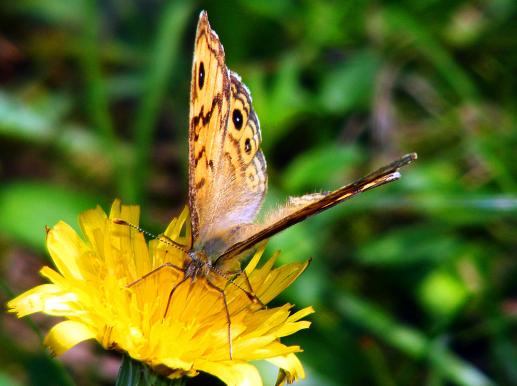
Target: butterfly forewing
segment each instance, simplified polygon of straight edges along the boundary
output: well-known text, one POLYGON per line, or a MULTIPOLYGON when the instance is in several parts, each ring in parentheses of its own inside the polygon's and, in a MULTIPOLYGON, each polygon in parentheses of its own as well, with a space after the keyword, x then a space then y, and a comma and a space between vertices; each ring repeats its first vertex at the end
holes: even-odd
POLYGON ((262 202, 267 186, 266 163, 260 147, 261 135, 258 119, 252 107, 250 93, 242 83, 239 76, 229 71, 225 65, 223 48, 215 32, 211 30, 206 13, 202 11, 197 29, 192 70, 190 123, 189 134, 189 205, 192 215, 192 226, 194 246, 199 249, 203 249, 210 255, 218 255, 236 240, 241 228, 254 220, 262 202))
POLYGON ((192 71, 190 113, 189 122, 189 205, 191 213, 192 229, 194 240, 199 238, 200 230, 207 228, 213 211, 211 198, 214 192, 213 182, 222 152, 222 142, 228 116, 230 93, 229 75, 225 65, 223 48, 214 32, 210 29, 206 13, 201 13, 196 34, 192 71))

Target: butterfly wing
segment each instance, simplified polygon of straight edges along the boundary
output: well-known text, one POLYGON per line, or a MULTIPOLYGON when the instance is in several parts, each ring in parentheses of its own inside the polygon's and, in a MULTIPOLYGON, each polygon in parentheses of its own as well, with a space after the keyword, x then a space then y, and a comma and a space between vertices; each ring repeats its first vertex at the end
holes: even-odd
POLYGON ((416 153, 411 153, 350 184, 331 192, 310 194, 299 197, 291 198, 286 205, 268 216, 263 224, 248 228, 246 233, 241 233, 241 240, 231 246, 223 253, 219 257, 216 261, 217 265, 225 265, 230 260, 248 250, 258 243, 291 226, 311 216, 336 205, 358 194, 398 179, 401 177, 398 169, 414 161, 417 157, 416 153))
POLYGON ((226 66, 223 48, 217 35, 210 27, 206 12, 201 12, 196 37, 192 70, 190 123, 189 132, 189 200, 194 248, 204 249, 209 256, 216 257, 218 268, 233 265, 235 259, 255 245, 286 228, 360 193, 399 178, 398 169, 416 159, 416 154, 410 154, 351 184, 331 192, 314 194, 290 199, 286 206, 276 211, 261 224, 253 223, 262 203, 267 187, 266 161, 260 148, 261 134, 258 119, 253 109, 250 93, 237 74, 230 72, 226 66))
POLYGON ((253 222, 262 202, 267 186, 266 163, 260 148, 261 137, 258 119, 252 107, 250 94, 237 75, 229 71, 225 64, 224 50, 217 35, 210 27, 206 12, 201 12, 197 28, 192 69, 191 96, 189 123, 189 204, 191 214, 192 232, 195 247, 202 247, 210 255, 220 252, 233 242, 232 235, 236 229, 244 224, 253 222))

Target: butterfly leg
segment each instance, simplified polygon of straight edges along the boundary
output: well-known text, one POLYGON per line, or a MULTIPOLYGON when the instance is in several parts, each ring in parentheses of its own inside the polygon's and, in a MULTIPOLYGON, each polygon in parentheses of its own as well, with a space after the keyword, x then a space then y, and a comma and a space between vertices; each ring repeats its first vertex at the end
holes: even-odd
POLYGON ((251 283, 247 274, 245 270, 242 270, 242 275, 243 273, 246 282, 249 288, 250 292, 250 293, 248 296, 252 302, 260 304, 261 307, 265 309, 267 307, 266 306, 255 294, 255 292, 252 287, 251 283), (251 298, 250 296, 251 294, 251 298))
POLYGON ((227 300, 226 295, 224 291, 225 290, 218 287, 218 286, 213 283, 207 278, 206 282, 209 287, 217 291, 222 297, 225 309, 227 322, 227 335, 228 337, 229 355, 231 361, 233 358, 233 351, 231 335, 231 321, 227 300))
POLYGON ((261 307, 265 309, 266 305, 256 296, 255 291, 254 291, 248 276, 245 270, 241 270, 240 269, 239 274, 243 275, 246 283, 248 287, 249 291, 244 291, 251 302, 260 304, 261 307))
POLYGON ((149 277, 155 274, 165 268, 169 268, 180 271, 183 273, 184 271, 182 268, 176 265, 169 262, 168 262, 161 265, 147 273, 138 279, 126 285, 126 288, 129 288, 139 283, 149 277))
POLYGON ((230 283, 234 285, 238 288, 243 292, 244 292, 250 301, 255 304, 259 304, 262 308, 266 308, 266 306, 255 294, 248 276, 245 270, 240 269, 235 271, 231 272, 224 276, 228 281, 230 283), (235 282, 235 278, 228 278, 227 275, 243 275, 248 289, 246 289, 239 285, 235 282))
POLYGON ((181 281, 174 285, 169 294, 167 303, 164 314, 163 318, 164 320, 167 315, 171 302, 173 296, 177 288, 182 284, 190 278, 187 276, 185 276, 181 281))

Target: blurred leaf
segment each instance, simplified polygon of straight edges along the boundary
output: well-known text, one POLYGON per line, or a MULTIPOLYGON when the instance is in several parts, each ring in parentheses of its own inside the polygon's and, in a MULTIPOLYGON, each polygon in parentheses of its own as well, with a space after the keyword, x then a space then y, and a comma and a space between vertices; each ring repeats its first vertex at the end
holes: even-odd
POLYGON ((79 60, 85 81, 85 94, 86 98, 85 109, 89 115, 97 132, 98 136, 102 141, 103 152, 109 157, 111 167, 114 169, 112 174, 119 192, 122 192, 127 182, 127 173, 122 173, 125 158, 121 156, 113 121, 110 115, 110 109, 100 51, 101 43, 101 31, 102 19, 99 4, 94 0, 85 0, 81 2, 80 14, 83 16, 82 22, 81 37, 81 44, 83 48, 80 52, 79 60))
POLYGON ((107 91, 111 98, 116 99, 121 99, 129 97, 136 97, 141 95, 145 89, 145 81, 140 74, 125 74, 117 76, 112 76, 106 79, 107 91))
POLYGON ((458 9, 444 33, 445 36, 453 43, 459 46, 464 46, 474 44, 481 37, 483 33, 486 33, 487 25, 487 15, 485 15, 472 4, 465 4, 458 9))
POLYGON ((294 5, 292 0, 240 0, 240 3, 250 11, 255 14, 271 17, 278 18, 282 18, 291 11, 294 5))
POLYGON ((379 346, 381 346, 374 343, 364 344, 364 350, 366 358, 370 363, 373 370, 372 373, 372 377, 376 380, 376 384, 380 386, 396 386, 396 382, 395 377, 391 375, 391 370, 384 355, 379 346))
POLYGON ((73 386, 75 383, 67 372, 59 362, 52 358, 45 352, 40 352, 25 362, 30 381, 30 384, 41 386, 73 386))
POLYGON ((318 248, 317 242, 317 238, 311 237, 312 233, 310 227, 303 223, 300 223, 274 236, 269 242, 267 251, 271 253, 276 250, 280 250, 281 254, 279 259, 281 263, 293 262, 306 260, 314 255, 318 248))
POLYGON ((445 271, 432 271, 420 284, 419 295, 421 302, 429 313, 439 318, 450 318, 464 305, 468 298, 468 290, 462 281, 445 271))
POLYGON ((64 24, 72 26, 76 26, 82 22, 82 18, 81 13, 77 11, 86 0, 72 0, 68 1, 52 0, 41 1, 35 0, 22 0, 14 2, 10 2, 10 6, 13 10, 40 18, 50 23, 55 23, 64 24))
MULTIPOLYGON (((342 2, 339 6, 339 12, 336 12, 336 4, 331 2, 312 1, 309 5, 309 10, 305 14, 303 21, 303 32, 304 40, 307 39, 316 47, 322 46, 324 47, 330 44, 341 44, 343 40, 349 38, 350 30, 357 28, 361 19, 360 14, 365 11, 357 1, 350 0, 342 2)), ((306 44, 309 42, 302 42, 306 44)))
POLYGON ((423 224, 419 226, 413 226, 409 228, 400 228, 396 230, 379 237, 377 240, 367 243, 360 247, 356 254, 357 259, 366 264, 386 265, 397 264, 411 264, 425 262, 437 262, 446 261, 457 256, 462 246, 462 242, 450 230, 439 225, 423 224))
POLYGON ((61 121, 69 108, 69 98, 63 95, 55 95, 44 93, 22 97, 5 93, 0 91, 0 135, 21 140, 39 145, 52 146, 63 153, 69 160, 89 160, 91 164, 95 163, 99 165, 107 163, 106 154, 102 152, 102 147, 99 138, 83 127, 61 121))
POLYGON ((77 220, 79 213, 87 209, 95 207, 98 203, 96 198, 83 192, 75 192, 63 187, 35 182, 17 182, 0 187, 0 230, 7 235, 16 239, 40 251, 44 250, 45 234, 45 226, 52 226, 62 219, 77 230, 77 220))
POLYGON ((67 97, 63 95, 53 95, 41 92, 34 95, 29 95, 23 98, 0 91, 0 134, 8 135, 14 137, 36 142, 46 142, 57 132, 60 121, 69 108, 70 105, 67 97))
POLYGON ((343 175, 347 169, 354 168, 352 167, 364 158, 356 146, 340 146, 333 144, 318 148, 314 148, 302 154, 289 164, 282 177, 286 191, 301 194, 333 189, 332 187, 343 183, 343 175))
POLYGON ((410 169, 403 170, 404 174, 401 183, 406 185, 410 189, 420 194, 423 193, 433 192, 435 194, 439 194, 443 192, 463 191, 464 187, 459 182, 459 173, 456 167, 452 163, 441 160, 432 161, 428 160, 422 162, 421 157, 410 169))
POLYGON ((476 368, 455 355, 446 348, 433 349, 433 343, 419 331, 401 323, 393 319, 389 314, 351 294, 344 295, 335 299, 336 310, 345 318, 352 321, 373 334, 379 339, 417 360, 426 359, 454 384, 464 386, 491 386, 495 384, 476 368))
POLYGON ((364 50, 352 55, 345 63, 333 70, 327 72, 322 81, 322 86, 319 94, 321 106, 328 112, 333 113, 345 114, 353 110, 357 110, 361 111, 367 109, 370 105, 374 90, 374 82, 380 66, 380 58, 374 53, 368 50, 364 50))
POLYGON ((317 306, 325 295, 325 285, 322 280, 325 276, 322 257, 317 253, 313 255, 298 255, 296 261, 300 262, 312 257, 314 260, 305 271, 300 278, 299 278, 281 294, 282 298, 289 302, 297 305, 297 307, 303 307, 312 305, 316 307, 316 312, 320 312, 317 306))
POLYGON ((507 214, 509 216, 514 215, 517 211, 517 196, 503 196, 464 194, 447 195, 434 192, 430 193, 416 195, 410 199, 403 202, 403 204, 406 208, 412 206, 432 218, 440 220, 451 225, 487 225, 494 221, 501 219, 501 215, 507 214))
POLYGON ((126 181, 121 193, 124 198, 130 201, 143 202, 143 188, 147 179, 149 156, 155 125, 160 107, 166 93, 169 79, 172 73, 176 68, 179 58, 180 43, 186 26, 192 12, 193 5, 189 2, 174 0, 168 2, 162 11, 159 21, 155 39, 152 46, 152 52, 145 77, 145 84, 146 88, 134 121, 133 132, 135 147, 135 156, 133 173, 126 181))
POLYGON ((472 101, 479 100, 479 94, 474 82, 470 78, 468 74, 458 65, 444 47, 439 44, 438 40, 434 38, 426 23, 421 23, 411 14, 405 8, 396 6, 388 6, 381 13, 381 17, 386 24, 387 30, 382 31, 383 34, 390 36, 401 36, 404 40, 411 39, 411 44, 412 48, 424 55, 436 68, 444 79, 449 82, 461 98, 467 101, 472 101))
POLYGON ((251 71, 245 80, 253 94, 254 107, 261 122, 261 126, 263 133, 263 141, 262 146, 266 151, 293 127, 295 117, 299 116, 303 112, 313 109, 308 100, 308 94, 301 86, 299 81, 300 71, 300 63, 297 57, 294 53, 288 53, 281 60, 273 78, 270 87, 266 87, 266 74, 260 70, 251 71))
MULTIPOLYGON (((48 351, 41 346, 27 348, 19 344, 16 340, 24 336, 22 332, 21 336, 13 335, 13 330, 7 331, 0 330, 0 358, 5 369, 9 370, 11 374, 16 375, 16 379, 23 379, 23 385, 54 386, 71 386, 75 384, 61 362, 51 357, 48 351), (23 377, 19 378, 19 372, 23 372, 23 377)), ((24 323, 32 323, 26 318, 24 323)), ((23 330, 17 330, 18 333, 23 330)), ((14 383, 7 383, 10 385, 14 383)), ((0 373, 0 379, 2 380, 0 373)))
POLYGON ((22 384, 11 377, 7 374, 0 372, 0 386, 21 386, 22 384))
POLYGON ((515 365, 517 361, 517 349, 512 341, 507 339, 511 333, 510 329, 506 327, 498 331, 498 335, 496 339, 494 339, 494 354, 498 361, 502 366, 505 376, 509 380, 508 384, 517 384, 517 369, 515 365))

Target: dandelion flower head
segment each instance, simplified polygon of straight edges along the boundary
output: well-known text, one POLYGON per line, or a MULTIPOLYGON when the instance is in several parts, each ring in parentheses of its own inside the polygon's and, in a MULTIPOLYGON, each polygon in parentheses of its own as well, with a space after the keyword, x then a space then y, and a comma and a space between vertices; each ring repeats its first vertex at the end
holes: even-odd
MULTIPOLYGON (((181 270, 167 268, 161 269, 139 281, 145 275, 168 262, 181 267, 185 264, 185 253, 158 238, 147 243, 142 233, 130 227, 114 223, 117 217, 138 225, 139 210, 138 206, 125 206, 117 199, 113 204, 109 216, 99 207, 80 214, 80 225, 84 238, 80 237, 67 223, 60 222, 48 231, 46 241, 48 250, 56 268, 43 267, 40 272, 50 283, 36 286, 7 303, 9 310, 21 317, 38 312, 66 318, 49 331, 44 343, 58 356, 84 340, 95 339, 106 349, 115 349, 126 353, 135 360, 145 363, 159 373, 170 378, 197 375, 200 371, 209 373, 219 378, 228 385, 263 385, 256 367, 249 361, 264 360, 278 366, 288 383, 304 377, 304 370, 295 353, 302 351, 299 346, 286 346, 279 339, 309 327, 310 322, 301 319, 314 311, 310 306, 292 314, 291 304, 268 308, 252 302, 242 289, 246 286, 243 275, 236 276, 233 284, 225 279, 219 281, 226 297, 231 324, 231 342, 233 355, 229 358, 227 313, 220 293, 208 287, 205 280, 187 280, 176 288, 167 309, 171 289, 185 277, 181 270)), ((255 294, 266 305, 297 278, 306 267, 308 263, 295 263, 273 268, 275 257, 258 266, 264 247, 261 246, 244 269, 255 294)), ((178 218, 174 218, 164 233, 165 237, 179 244, 186 245, 190 242, 188 212, 186 208, 178 218)))

